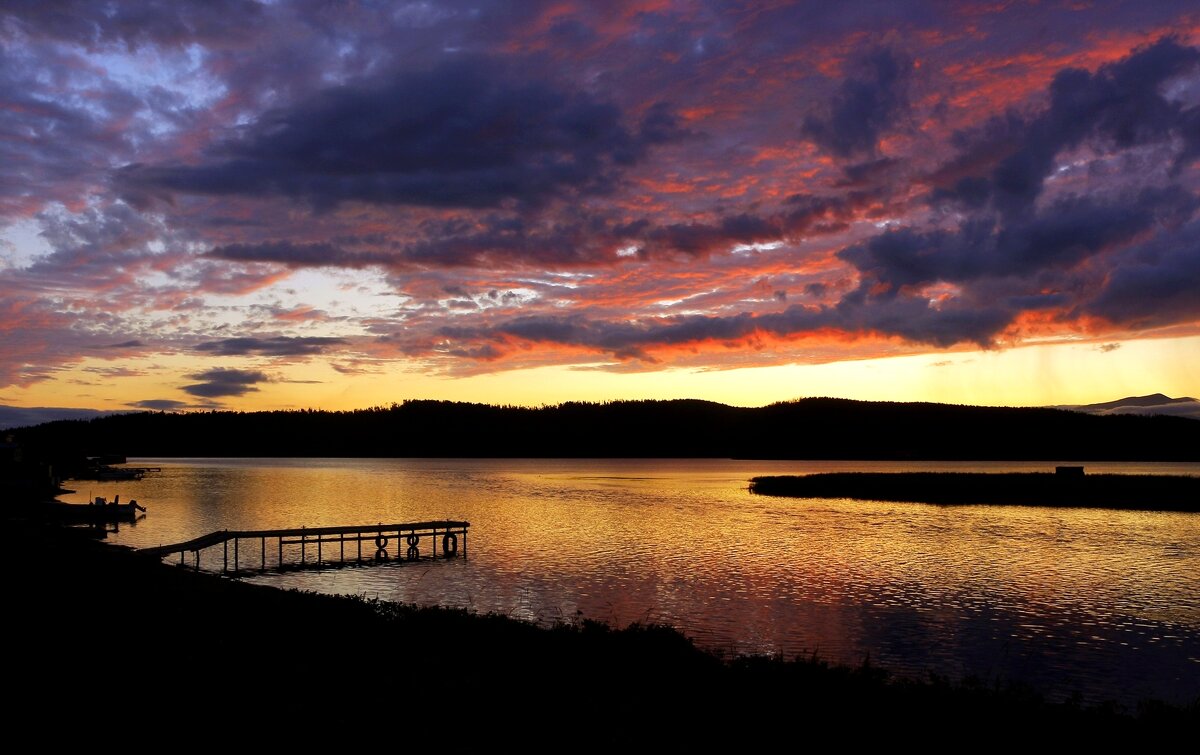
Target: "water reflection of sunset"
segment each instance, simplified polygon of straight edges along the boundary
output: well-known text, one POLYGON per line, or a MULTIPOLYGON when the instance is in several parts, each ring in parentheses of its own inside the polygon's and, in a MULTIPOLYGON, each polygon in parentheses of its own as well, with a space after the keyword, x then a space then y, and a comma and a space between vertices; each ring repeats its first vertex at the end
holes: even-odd
MULTIPOLYGON (((757 474, 868 468, 883 471, 905 468, 902 464, 638 460, 281 460, 161 461, 163 473, 127 487, 151 509, 145 521, 114 536, 116 542, 154 546, 217 530, 456 519, 472 522, 470 560, 266 576, 254 581, 412 602, 457 605, 547 623, 582 616, 621 625, 656 620, 678 626, 706 647, 743 652, 809 654, 852 663, 864 659, 912 672, 1042 674, 1050 684, 1128 694, 1161 685, 1179 695, 1200 681, 1200 633, 1200 605, 1188 575, 1200 572, 1200 520, 1189 514, 1019 507, 956 507, 836 500, 805 501, 749 495, 746 481, 757 474)), ((992 471, 1031 469, 1038 465, 1000 463, 983 466, 992 471)), ((1200 473, 1194 465, 1157 465, 1160 472, 1200 473)), ((1092 465, 1088 468, 1145 471, 1145 465, 1092 465)), ((923 464, 920 468, 970 468, 964 464, 923 464)))

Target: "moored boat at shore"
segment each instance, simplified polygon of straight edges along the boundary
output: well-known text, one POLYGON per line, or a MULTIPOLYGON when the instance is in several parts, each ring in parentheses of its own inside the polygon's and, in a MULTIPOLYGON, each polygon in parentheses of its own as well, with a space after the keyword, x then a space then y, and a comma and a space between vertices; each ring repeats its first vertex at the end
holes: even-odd
POLYGON ((118 495, 111 503, 102 497, 96 497, 93 502, 84 504, 74 504, 55 501, 47 502, 43 509, 50 518, 68 522, 131 522, 144 515, 147 509, 134 500, 121 504, 118 495))

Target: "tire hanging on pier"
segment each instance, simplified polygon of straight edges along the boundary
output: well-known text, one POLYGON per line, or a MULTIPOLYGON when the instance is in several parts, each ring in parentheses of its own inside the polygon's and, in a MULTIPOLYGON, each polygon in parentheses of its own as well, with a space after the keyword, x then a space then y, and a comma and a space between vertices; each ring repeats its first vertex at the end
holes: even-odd
POLYGON ((390 540, 382 535, 376 537, 375 542, 377 549, 375 556, 375 560, 380 561, 386 561, 388 558, 388 554, 386 548, 390 540))
POLYGON ((443 556, 447 558, 453 557, 457 554, 458 546, 458 541, 456 533, 446 533, 443 538, 442 541, 443 556))
POLYGON ((407 560, 412 561, 418 561, 420 556, 418 546, 419 540, 419 536, 415 534, 409 534, 406 539, 408 544, 407 555, 407 560))

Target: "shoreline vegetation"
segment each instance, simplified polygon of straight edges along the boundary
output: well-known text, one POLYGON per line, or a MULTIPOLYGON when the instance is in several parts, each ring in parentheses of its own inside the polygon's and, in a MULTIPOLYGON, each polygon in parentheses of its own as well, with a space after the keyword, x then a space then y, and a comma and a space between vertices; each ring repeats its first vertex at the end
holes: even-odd
POLYGON ((845 472, 790 476, 760 476, 751 479, 749 490, 755 494, 784 497, 869 500, 957 505, 979 504, 1101 508, 1164 511, 1200 512, 1200 477, 1159 475, 1085 474, 1081 467, 1077 476, 1049 473, 898 472, 894 473, 845 472))
POLYGON ((1150 701, 1133 708, 1046 701, 1029 688, 990 681, 902 680, 866 664, 854 668, 829 665, 819 659, 725 658, 699 650, 673 629, 649 625, 615 629, 580 619, 547 630, 505 617, 281 590, 196 573, 140 557, 135 552, 91 540, 82 531, 8 519, 4 571, 10 576, 7 682, 18 699, 6 712, 12 732, 87 738, 98 733, 123 743, 157 744, 185 737, 198 746, 262 740, 276 743, 347 738, 373 747, 440 741, 439 749, 457 751, 508 746, 515 738, 534 751, 624 746, 637 750, 798 743, 815 733, 862 742, 952 744, 985 732, 990 742, 1133 743, 1143 746, 1193 733, 1200 722, 1200 700, 1184 708, 1150 701))
POLYGON ((186 413, 145 412, 54 422, 10 431, 32 458, 75 459, 79 467, 87 456, 170 457, 425 457, 842 459, 893 460, 1200 461, 1200 421, 1180 417, 1123 415, 1097 416, 1058 409, 987 407, 809 398, 751 409, 695 400, 570 403, 535 408, 436 401, 413 401, 355 411, 190 412, 186 413))
POLYGON ((1050 410, 1008 410, 817 399, 747 411, 704 402, 622 402, 527 409, 419 401, 363 412, 143 413, 25 428, 6 444, 0 499, 6 505, 3 557, 8 582, 6 680, 14 700, 3 713, 11 735, 84 742, 103 736, 127 745, 161 748, 184 738, 193 748, 262 742, 275 748, 329 741, 376 748, 424 745, 457 752, 518 746, 533 751, 623 747, 634 751, 799 746, 819 735, 864 745, 960 746, 985 732, 989 743, 1014 746, 1171 745, 1200 727, 1200 698, 1181 707, 1149 700, 1134 707, 1043 699, 1035 690, 1002 680, 900 679, 868 663, 848 668, 811 658, 729 658, 700 650, 676 630, 659 626, 610 627, 575 616, 548 630, 506 617, 270 588, 181 569, 90 538, 86 530, 46 524, 32 515, 74 460, 101 454, 140 456, 732 456, 767 458, 897 458, 995 458, 1199 460, 1200 422, 1168 417, 1094 417, 1050 410), (953 431, 972 443, 947 441, 953 431))

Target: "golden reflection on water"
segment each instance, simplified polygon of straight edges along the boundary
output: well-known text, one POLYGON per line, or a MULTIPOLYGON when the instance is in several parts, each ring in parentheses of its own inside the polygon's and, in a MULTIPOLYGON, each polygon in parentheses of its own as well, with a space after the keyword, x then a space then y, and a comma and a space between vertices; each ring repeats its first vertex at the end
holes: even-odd
MULTIPOLYGON (((1184 700, 1200 695, 1200 514, 983 506, 957 507, 837 500, 802 500, 749 495, 745 486, 752 475, 859 469, 878 471, 921 469, 1045 470, 1053 464, 929 464, 683 460, 138 460, 164 470, 138 483, 77 483, 75 499, 120 493, 149 507, 148 517, 110 537, 134 547, 176 542, 219 529, 255 529, 448 519, 471 521, 470 560, 261 576, 262 583, 420 603, 460 606, 546 623, 583 616, 622 625, 635 621, 670 622, 709 648, 794 655, 816 652, 829 660, 856 663, 865 658, 900 671, 1024 679, 1060 692, 1133 700, 1145 694, 1184 700)), ((1089 465, 1089 471, 1146 472, 1146 465, 1089 465)), ((1157 466, 1152 471, 1200 474, 1200 465, 1157 466)), ((243 544, 243 565, 260 563, 256 544, 243 544)), ((220 553, 211 553, 204 566, 220 569, 220 553)))

